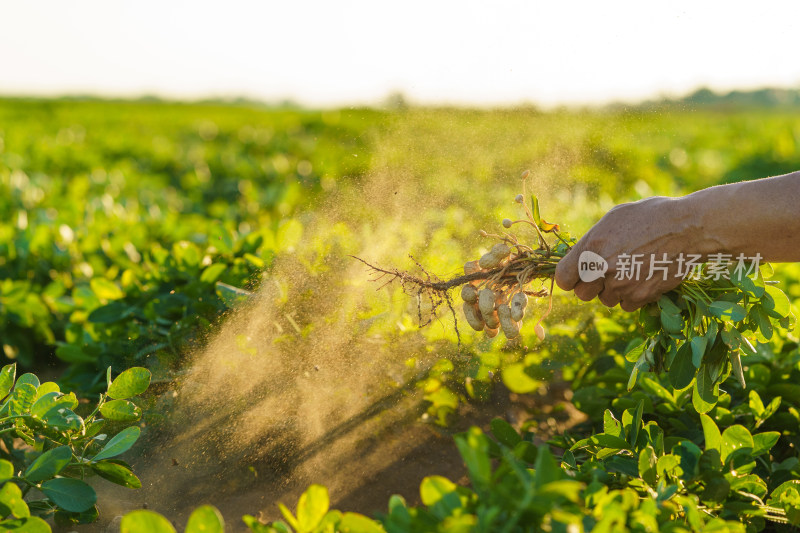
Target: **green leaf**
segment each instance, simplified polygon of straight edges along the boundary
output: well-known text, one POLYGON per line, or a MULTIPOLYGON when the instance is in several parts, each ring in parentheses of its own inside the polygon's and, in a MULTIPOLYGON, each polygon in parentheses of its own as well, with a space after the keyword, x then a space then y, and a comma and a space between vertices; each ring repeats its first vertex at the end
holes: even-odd
POLYGON ((635 449, 638 438, 638 433, 642 426, 642 420, 644 405, 644 400, 640 400, 635 410, 628 409, 624 412, 623 419, 623 425, 625 428, 627 434, 631 449, 635 449), (629 414, 631 417, 630 425, 625 424, 625 415, 629 414))
POLYGON ((87 317, 88 321, 92 323, 109 324, 117 322, 131 316, 135 310, 135 308, 131 307, 120 301, 115 301, 95 309, 87 317))
POLYGON ((657 481, 657 458, 654 450, 650 445, 640 450, 638 466, 639 468, 639 476, 646 482, 651 485, 656 485, 657 481))
POLYGON ((785 293, 775 285, 767 285, 765 289, 769 299, 766 298, 762 299, 761 304, 768 312, 772 316, 776 318, 788 317, 791 313, 791 305, 789 299, 785 293))
MULTIPOLYGON (((513 449, 513 455, 526 463, 532 464, 534 463, 538 454, 538 448, 530 442, 526 441, 521 441, 513 449)), ((489 469, 489 473, 491 473, 491 469, 489 469)))
POLYGON ((113 282, 107 279, 99 277, 95 277, 90 280, 90 286, 95 295, 100 299, 116 300, 124 297, 124 292, 113 282))
POLYGON ((27 383, 33 385, 37 390, 40 385, 40 381, 38 377, 34 374, 30 373, 25 373, 20 376, 17 380, 17 386, 27 383))
POLYGON ((730 492, 730 485, 723 475, 718 473, 714 473, 708 476, 709 478, 706 482, 706 488, 700 496, 701 500, 705 502, 721 502, 725 500, 730 492))
POLYGON ((780 498, 782 494, 793 489, 797 491, 800 490, 800 480, 796 479, 792 479, 783 483, 773 490, 767 503, 769 505, 775 505, 780 506, 780 498))
POLYGON ((132 422, 140 419, 141 415, 141 409, 131 402, 127 400, 112 400, 102 405, 100 409, 101 414, 107 419, 110 420, 124 422, 132 422))
POLYGON ((224 520, 220 512, 214 507, 210 505, 203 505, 194 510, 190 516, 185 529, 183 533, 225 533, 224 520))
POLYGON ((111 384, 108 389, 108 396, 114 399, 121 400, 136 396, 146 391, 150 383, 151 377, 150 371, 145 368, 139 367, 133 367, 121 373, 111 384))
POLYGON ((44 423, 54 429, 65 431, 82 431, 84 428, 84 420, 70 409, 59 404, 41 417, 44 423))
POLYGON ((661 322, 664 329, 666 331, 673 334, 678 334, 682 332, 684 326, 684 322, 680 314, 670 314, 666 311, 662 309, 661 316, 661 322))
POLYGON ((631 349, 626 352, 625 356, 626 360, 632 362, 636 362, 642 355, 649 340, 645 340, 639 344, 635 344, 631 349))
POLYGON ((125 428, 125 429, 115 436, 103 447, 99 453, 92 458, 92 461, 95 462, 122 454, 129 449, 136 441, 140 434, 140 428, 136 426, 125 428))
POLYGON ((215 283, 219 279, 222 274, 228 267, 228 265, 224 263, 215 263, 208 266, 203 272, 200 277, 201 282, 210 284, 215 283))
POLYGON ((662 295, 658 301, 658 305, 662 311, 668 314, 673 315, 678 315, 681 313, 681 309, 666 295, 662 295))
POLYGON ((71 344, 61 344, 56 349, 56 356, 63 361, 76 364, 87 363, 94 363, 97 358, 86 353, 78 346, 71 344))
POLYGON ((59 392, 51 392, 40 396, 32 405, 30 409, 31 416, 41 419, 49 411, 57 406, 57 400, 63 395, 59 392))
POLYGON ((375 521, 361 514, 350 512, 346 512, 342 516, 338 529, 340 531, 354 533, 384 533, 385 531, 381 525, 375 521))
MULTIPOLYGON (((688 440, 684 440, 672 448, 673 454, 679 458, 679 464, 683 473, 682 478, 685 481, 691 480, 697 474, 699 461, 703 451, 695 444, 688 440)), ((669 456, 663 456, 659 461, 659 470, 660 468, 661 459, 669 456)))
POLYGON ((17 533, 51 533, 51 529, 48 523, 39 517, 31 516, 28 517, 1 521, 0 526, 4 532, 17 533))
POLYGON ((539 206, 538 199, 535 195, 531 195, 531 207, 533 218, 534 223, 539 226, 541 222, 540 210, 539 206))
POLYGON ((9 414, 14 415, 23 415, 28 413, 34 401, 36 394, 36 387, 30 383, 24 383, 20 384, 19 381, 15 386, 10 399, 9 410, 9 414))
POLYGON ((560 467, 553 457, 547 445, 540 446, 535 464, 534 483, 534 487, 538 489, 551 482, 563 479, 563 473, 560 467))
POLYGON ((676 467, 681 466, 681 456, 670 454, 666 454, 658 458, 656 468, 658 478, 659 477, 664 477, 667 473, 671 475, 676 467))
POLYGON ((750 474, 750 475, 737 476, 730 478, 731 490, 740 490, 757 496, 763 499, 767 492, 767 485, 759 476, 750 474))
POLYGON ((65 527, 70 527, 81 524, 90 524, 96 522, 99 516, 99 512, 96 505, 86 511, 79 513, 74 513, 60 509, 56 509, 54 516, 54 521, 57 526, 65 527))
POLYGON ((707 343, 707 338, 704 336, 697 336, 692 338, 690 342, 692 353, 692 363, 694 367, 699 369, 702 363, 703 358, 706 351, 707 343))
POLYGON ((715 385, 713 380, 709 374, 708 365, 703 364, 697 374, 693 389, 692 399, 693 405, 698 413, 703 414, 711 410, 716 404, 718 400, 718 385, 715 385))
POLYGON ((72 459, 72 449, 68 446, 61 446, 43 453, 28 467, 23 476, 29 481, 36 483, 53 477, 66 467, 72 459))
POLYGON ((643 369, 648 366, 646 358, 648 352, 644 352, 639 358, 635 364, 631 372, 627 385, 627 390, 631 391, 635 385, 639 372, 643 369))
POLYGON ((727 428, 721 435, 721 444, 720 451, 723 462, 727 462, 739 455, 751 453, 754 447, 754 441, 752 436, 748 430, 742 425, 734 425, 727 428))
POLYGON ((53 392, 60 392, 60 388, 57 383, 53 382, 43 382, 37 389, 37 393, 36 398, 37 400, 46 394, 53 392))
POLYGON ((625 437, 622 425, 614 416, 612 412, 608 409, 606 409, 603 416, 603 433, 615 436, 624 439, 625 437))
POLYGON ((105 420, 101 418, 96 418, 86 425, 84 437, 89 438, 93 437, 100 433, 100 430, 103 429, 106 424, 105 420))
POLYGON ((740 385, 743 389, 746 388, 746 382, 744 376, 740 354, 740 352, 737 348, 736 350, 732 350, 729 354, 732 370, 740 385))
POLYGON ((773 335, 773 327, 767 314, 759 304, 752 307, 752 308, 750 313, 754 323, 766 340, 770 340, 773 335))
POLYGON ((90 486, 81 480, 69 478, 56 478, 45 482, 41 486, 41 491, 57 505, 66 510, 72 512, 82 512, 87 510, 96 504, 96 493, 90 486))
POLYGON ((9 461, 4 459, 0 459, 0 483, 4 483, 13 477, 15 472, 13 464, 9 461))
POLYGON ((704 336, 707 340, 707 345, 711 347, 714 343, 718 334, 721 323, 719 323, 715 320, 710 320, 707 326, 707 330, 704 336))
POLYGON ((640 309, 639 321, 642 326, 643 333, 648 337, 651 337, 657 334, 661 327, 660 316, 660 311, 656 304, 648 304, 640 309))
MULTIPOLYGON (((621 473, 634 478, 639 475, 637 458, 631 456, 618 454, 613 455, 604 460, 605 468, 608 472, 614 472, 621 473)), ((600 458, 600 454, 598 454, 598 458, 600 458)))
POLYGON ((513 392, 520 394, 525 394, 533 391, 539 388, 541 382, 530 377, 525 371, 525 365, 522 363, 513 363, 503 368, 502 373, 502 379, 504 384, 513 392))
POLYGON ((466 432, 460 435, 456 436, 455 441, 460 454, 466 465, 472 482, 475 487, 478 491, 482 490, 484 486, 489 484, 491 473, 491 466, 489 456, 489 443, 488 439, 478 427, 472 427, 466 432))
POLYGON ((756 355, 757 353, 756 349, 751 342, 747 337, 741 336, 742 342, 740 348, 748 355, 756 355))
POLYGON ((105 479, 122 486, 135 489, 141 488, 141 483, 137 476, 133 474, 128 466, 120 461, 110 460, 105 460, 97 462, 92 462, 91 467, 94 472, 105 479))
MULTIPOLYGON (((781 397, 779 396, 772 399, 766 407, 761 415, 759 417, 761 423, 766 420, 776 413, 781 403, 781 397)), ((761 424, 757 424, 757 426, 761 424)))
MULTIPOLYGON (((60 392, 49 392, 39 396, 30 409, 31 416, 41 419, 45 419, 52 410, 61 408, 74 409, 79 403, 74 393, 64 394, 60 392)), ((41 392, 41 386, 38 392, 41 392)))
POLYGON ((746 274, 747 267, 738 269, 732 268, 729 278, 732 284, 748 294, 756 298, 760 298, 765 292, 763 280, 762 281, 759 275, 755 280, 746 274))
POLYGON ((0 400, 6 397, 14 384, 16 372, 16 363, 5 365, 0 372, 0 400))
POLYGON ((457 485, 446 478, 441 476, 428 476, 423 479, 420 485, 420 495, 422 503, 427 506, 431 507, 448 494, 456 490, 457 485))
POLYGON ((278 506, 280 511, 284 518, 289 524, 293 530, 299 530, 299 525, 296 519, 291 512, 286 506, 279 502, 278 506))
POLYGON ((490 424, 491 432, 499 442, 510 448, 514 448, 522 439, 518 432, 506 421, 500 418, 494 418, 490 424))
POLYGON ((23 498, 21 490, 14 482, 8 481, 0 489, 0 515, 5 516, 12 515, 17 518, 25 518, 31 515, 28 507, 23 498))
POLYGON ((312 484, 299 498, 296 512, 297 518, 301 531, 311 531, 315 529, 328 511, 329 507, 329 500, 328 489, 322 485, 312 484))
POLYGON ((685 388, 691 385, 697 371, 692 360, 692 348, 690 343, 684 342, 679 348, 669 369, 669 378, 670 382, 675 389, 680 390, 685 388))
POLYGON ((758 392, 751 390, 748 399, 748 404, 750 407, 750 409, 757 418, 764 412, 764 402, 761 401, 761 396, 758 395, 758 392))
POLYGON ((754 457, 768 452, 778 441, 781 435, 779 432, 772 431, 770 432, 764 432, 756 434, 752 436, 753 442, 753 447, 752 454, 754 457))
POLYGON ((720 332, 720 337, 725 345, 730 349, 738 349, 741 343, 741 334, 735 329, 728 329, 724 327, 720 332))
POLYGON ((736 322, 743 320, 747 315, 745 309, 740 305, 735 303, 722 300, 718 300, 709 305, 709 310, 711 314, 721 319, 736 322))
POLYGON ((594 445, 612 449, 629 449, 630 447, 629 443, 623 438, 603 433, 590 436, 589 438, 589 442, 594 445))
POLYGON ((703 430, 705 441, 705 450, 715 449, 721 453, 722 438, 720 431, 714 421, 706 414, 700 414, 700 418, 703 430))
POLYGON ((120 526, 120 533, 176 533, 175 529, 169 521, 161 515, 152 511, 146 510, 139 510, 128 513, 123 516, 120 526))

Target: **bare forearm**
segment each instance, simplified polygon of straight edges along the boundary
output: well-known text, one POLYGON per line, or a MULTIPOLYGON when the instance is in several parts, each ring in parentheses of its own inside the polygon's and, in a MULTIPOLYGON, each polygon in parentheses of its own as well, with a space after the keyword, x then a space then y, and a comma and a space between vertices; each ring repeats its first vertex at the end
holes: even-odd
POLYGON ((688 195, 680 200, 691 221, 693 237, 697 251, 704 254, 719 253, 743 254, 747 256, 761 255, 765 261, 780 262, 800 261, 800 171, 787 175, 713 187, 688 195))
POLYGON ((656 197, 618 206, 607 213, 573 248, 559 263, 556 272, 556 281, 562 289, 573 290, 580 299, 588 300, 597 296, 605 305, 613 306, 619 303, 623 309, 632 310, 657 299, 662 294, 679 285, 682 273, 676 266, 683 254, 694 254, 707 261, 712 254, 728 254, 734 258, 740 255, 749 258, 760 256, 763 261, 782 262, 800 261, 800 171, 787 175, 713 187, 679 198, 656 197), (645 259, 644 268, 650 266, 648 258, 666 259, 669 264, 668 275, 664 278, 633 279, 615 275, 619 270, 621 256, 631 257, 636 254, 645 259), (580 278, 578 268, 579 257, 585 251, 596 253, 608 262, 608 271, 604 278, 584 282, 580 278))

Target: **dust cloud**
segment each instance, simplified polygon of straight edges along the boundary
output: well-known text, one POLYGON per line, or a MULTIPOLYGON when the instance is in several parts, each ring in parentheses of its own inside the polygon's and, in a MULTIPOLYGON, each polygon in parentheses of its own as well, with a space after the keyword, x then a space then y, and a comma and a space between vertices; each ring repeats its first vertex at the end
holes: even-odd
MULTIPOLYGON (((278 501, 293 509, 299 495, 311 482, 328 485, 333 503, 367 514, 384 509, 389 495, 397 490, 413 502, 423 475, 462 475, 463 469, 450 434, 429 424, 416 423, 423 411, 417 384, 439 358, 455 355, 454 343, 443 341, 438 346, 402 317, 416 314, 416 301, 394 287, 376 292, 365 266, 348 256, 353 255, 384 265, 411 267, 407 252, 416 250, 435 261, 437 251, 426 248, 435 241, 444 216, 454 217, 464 239, 488 219, 471 220, 468 192, 483 189, 496 162, 475 160, 470 154, 487 152, 473 139, 456 164, 446 154, 456 141, 441 145, 443 152, 415 154, 422 167, 404 163, 405 150, 432 151, 425 136, 401 131, 400 137, 415 140, 416 146, 400 145, 390 139, 377 149, 370 174, 342 185, 303 217, 304 233, 294 252, 280 256, 247 303, 221 320, 219 329, 194 355, 175 389, 164 394, 156 408, 165 416, 141 445, 142 455, 131 462, 144 487, 137 491, 117 490, 100 499, 102 521, 144 506, 172 518, 180 531, 191 509, 207 502, 219 507, 232 531, 243 530, 241 514, 252 514, 268 520, 279 519, 278 501), (487 170, 475 177, 469 169, 477 166, 487 170)), ((496 194, 512 199, 519 184, 515 178, 506 188, 492 187, 496 194)), ((491 417, 506 407, 501 401, 468 421, 491 417)), ((470 244, 448 242, 447 247, 474 246, 471 250, 456 249, 457 258, 476 251, 473 237, 470 244)), ((452 318, 444 317, 428 328, 452 329, 452 318)), ((458 265, 451 265, 440 275, 458 274, 458 265)))

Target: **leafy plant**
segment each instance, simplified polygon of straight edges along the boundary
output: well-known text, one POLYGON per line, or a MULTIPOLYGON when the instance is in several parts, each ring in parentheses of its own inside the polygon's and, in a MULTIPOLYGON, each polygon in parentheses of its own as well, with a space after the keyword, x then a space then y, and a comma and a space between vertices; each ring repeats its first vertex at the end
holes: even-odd
MULTIPOLYGON (((720 395, 719 386, 732 372, 743 389, 747 387, 740 354, 756 355, 755 342, 767 342, 773 337, 775 328, 789 329, 795 323, 788 297, 777 287, 765 282, 759 270, 749 277, 744 270, 732 265, 725 272, 725 276, 702 275, 700 279, 685 280, 679 288, 661 297, 658 302, 644 307, 639 314, 640 325, 647 338, 633 347, 625 357, 634 364, 628 386, 629 390, 635 385, 640 371, 644 369, 668 372, 670 385, 678 391, 692 387, 692 404, 698 413, 708 413, 716 404, 720 395)), ((707 264, 703 266, 706 271, 712 266, 707 264)))
POLYGON ((127 463, 117 457, 130 449, 139 437, 140 427, 129 425, 141 418, 141 409, 131 400, 146 391, 150 381, 150 372, 143 368, 132 367, 112 379, 110 366, 107 372, 107 391, 100 396, 93 410, 81 417, 78 400, 74 393, 63 393, 55 382, 41 383, 35 375, 28 373, 16 377, 16 364, 4 366, 0 372, 0 437, 4 445, 0 450, 0 527, 28 531, 49 531, 49 526, 41 518, 53 518, 56 524, 67 525, 94 522, 98 516, 96 491, 83 480, 95 475, 127 488, 140 488, 141 484, 127 463), (15 439, 22 439, 23 447, 13 445, 15 439))

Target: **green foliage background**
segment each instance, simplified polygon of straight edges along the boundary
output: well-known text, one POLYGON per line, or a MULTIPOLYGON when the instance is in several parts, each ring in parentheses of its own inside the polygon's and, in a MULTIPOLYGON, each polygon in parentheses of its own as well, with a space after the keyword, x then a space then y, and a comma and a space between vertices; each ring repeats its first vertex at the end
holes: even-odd
MULTIPOLYGON (((372 223, 389 200, 354 199, 379 175, 396 186, 404 204, 416 201, 420 214, 394 236, 396 252, 383 257, 400 262, 408 252, 437 274, 457 273, 464 261, 478 257, 477 228, 492 228, 512 209, 519 171, 530 167, 545 217, 579 235, 614 204, 655 194, 682 194, 724 182, 753 179, 800 169, 800 111, 774 108, 705 108, 691 106, 543 112, 530 107, 516 110, 404 109, 391 112, 357 108, 325 111, 270 109, 242 105, 0 99, 0 337, 5 358, 27 370, 63 372, 59 381, 64 390, 105 391, 107 367, 145 366, 153 370, 156 381, 180 371, 186 355, 222 316, 258 286, 277 258, 297 257, 311 275, 325 269, 328 258, 360 251, 372 223), (310 234, 307 227, 335 201, 352 200, 329 215, 336 222, 327 233, 310 234)), ((631 365, 622 355, 639 332, 635 317, 558 297, 545 344, 538 345, 530 327, 522 331, 531 347, 523 353, 469 334, 464 340, 468 360, 450 358, 456 351, 453 329, 445 319, 445 327, 414 332, 414 309, 375 297, 353 313, 354 319, 389 318, 370 322, 370 329, 390 336, 397 327, 422 337, 443 356, 421 384, 432 421, 446 425, 461 401, 480 402, 499 379, 514 392, 529 393, 554 377, 573 383, 575 405, 590 416, 591 426, 554 441, 564 453, 559 464, 549 451, 528 451, 536 427, 522 428, 522 436, 498 428, 501 445, 474 431, 458 442, 472 476, 473 494, 438 480, 429 481, 422 498, 432 514, 410 510, 419 527, 472 527, 495 512, 546 528, 552 521, 577 517, 588 530, 598 525, 583 516, 601 496, 591 484, 632 491, 635 500, 651 490, 659 512, 630 504, 624 492, 618 495, 621 521, 635 523, 632 512, 668 521, 674 506, 712 510, 721 520, 753 515, 748 527, 763 526, 757 510, 748 515, 720 487, 738 484, 721 457, 708 471, 677 471, 675 461, 703 460, 693 447, 683 454, 674 447, 688 440, 708 451, 708 423, 697 415, 678 414, 687 400, 654 375, 642 379, 643 387, 627 393, 631 365), (554 506, 563 505, 563 516, 544 509, 496 509, 498 494, 518 494, 515 483, 539 488, 568 479, 580 485, 553 485, 554 506), (631 420, 655 425, 672 440, 660 444, 654 429, 646 439, 631 435, 631 420), (483 457, 504 461, 490 480, 483 457), (570 450, 590 434, 611 435, 570 450), (553 467, 569 472, 524 476, 553 467)), ((794 330, 758 345, 758 354, 742 359, 757 398, 733 386, 706 419, 744 441, 761 425, 781 434, 759 472, 764 497, 797 477, 798 350, 794 330)), ((776 278, 795 304, 800 297, 800 267, 777 267, 776 278)), ((393 501, 384 525, 405 520, 405 502, 393 501)), ((800 508, 789 490, 786 509, 800 508)))

